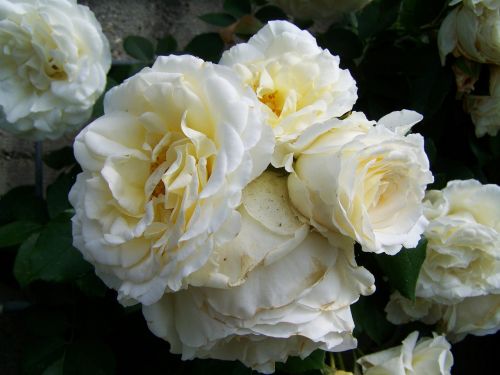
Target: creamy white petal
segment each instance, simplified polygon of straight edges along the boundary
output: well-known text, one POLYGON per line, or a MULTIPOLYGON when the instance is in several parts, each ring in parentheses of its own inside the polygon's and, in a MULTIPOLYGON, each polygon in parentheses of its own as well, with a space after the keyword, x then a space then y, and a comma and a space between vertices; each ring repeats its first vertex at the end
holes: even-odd
POLYGON ((215 248, 233 239, 240 231, 240 215, 236 210, 240 203, 242 190, 256 176, 260 175, 269 164, 274 145, 273 135, 264 124, 259 102, 229 68, 214 65, 190 56, 171 56, 158 59, 152 68, 147 68, 110 91, 105 97, 105 115, 85 128, 75 139, 75 155, 84 170, 70 193, 70 200, 75 208, 74 228, 75 246, 94 264, 105 281, 119 292, 119 299, 127 305, 138 301, 144 304, 154 303, 167 291, 174 291, 186 286, 188 276, 203 267, 215 248))
POLYGON ((372 354, 361 357, 357 362, 362 366, 363 374, 368 375, 384 374, 389 375, 401 375, 412 374, 419 375, 432 374, 449 375, 453 362, 453 356, 451 352, 451 346, 443 336, 439 336, 434 333, 432 338, 420 338, 417 342, 418 334, 416 330, 403 340, 402 345, 372 354))
POLYGON ((439 31, 438 38, 438 45, 442 62, 444 66, 446 55, 452 53, 457 56, 461 55, 468 59, 481 63, 500 65, 500 7, 496 1, 471 1, 467 0, 463 1, 452 1, 449 6, 458 4, 456 8, 451 11, 444 20, 439 31))
POLYGON ((416 134, 404 135, 421 116, 413 111, 401 111, 384 116, 375 127, 363 114, 354 113, 345 120, 332 120, 313 126, 289 147, 298 156, 288 181, 291 200, 295 207, 322 233, 326 231, 337 232, 350 237, 360 243, 365 251, 380 253, 395 254, 404 246, 415 247, 428 222, 424 216, 422 202, 426 185, 433 180, 421 135, 416 134))
POLYGON ((185 290, 165 294, 159 302, 143 307, 143 313, 153 333, 171 343, 171 352, 182 354, 182 359, 213 358, 240 361, 256 370, 268 373, 273 372, 275 362, 282 362, 292 355, 305 357, 318 348, 335 351, 349 350, 357 345, 352 333, 354 325, 349 306, 361 296, 373 293, 375 289, 373 276, 365 269, 356 265, 352 243, 343 241, 333 244, 301 222, 290 206, 286 186, 286 177, 267 171, 245 188, 242 204, 239 209, 242 219, 242 229, 236 238, 216 249, 208 263, 189 277, 190 286, 185 290))
POLYGON ((436 324, 446 335, 451 342, 458 342, 465 338, 468 334, 479 336, 494 334, 500 329, 500 294, 491 294, 464 298, 461 302, 450 304, 437 303, 430 299, 418 298, 413 302, 403 297, 397 293, 394 293, 385 309, 387 313, 387 319, 394 324, 402 324, 414 321, 419 320, 427 324, 436 324))
POLYGON ((239 74, 241 80, 254 91, 263 105, 263 109, 267 114, 267 124, 273 129, 278 145, 272 164, 278 167, 284 166, 292 155, 285 151, 286 145, 293 141, 308 128, 316 123, 340 116, 352 109, 357 97, 356 84, 348 71, 339 68, 339 58, 320 48, 311 34, 286 21, 271 21, 246 43, 237 45, 224 53, 220 63, 229 66, 239 74))

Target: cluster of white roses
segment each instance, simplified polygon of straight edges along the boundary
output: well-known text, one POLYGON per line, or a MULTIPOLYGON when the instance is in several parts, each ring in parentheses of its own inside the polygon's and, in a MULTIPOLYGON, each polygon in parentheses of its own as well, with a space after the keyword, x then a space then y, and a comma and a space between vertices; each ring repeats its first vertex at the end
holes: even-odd
POLYGON ((33 140, 56 139, 65 132, 77 129, 90 117, 94 103, 105 89, 106 75, 111 65, 111 55, 108 42, 95 16, 86 6, 78 5, 75 0, 0 0, 0 128, 33 140))
MULTIPOLYGON (((444 20, 439 31, 438 42, 442 63, 444 64, 446 56, 451 52, 455 56, 460 56, 475 63, 488 64, 490 71, 490 79, 489 96, 480 96, 470 95, 466 96, 464 104, 466 109, 471 115, 478 138, 487 134, 492 136, 496 135, 500 129, 500 81, 498 77, 500 73, 500 2, 496 0, 452 0, 450 6, 456 6, 447 16, 444 20)), ((468 94, 473 88, 476 79, 460 69, 456 69, 458 90, 468 94)))
MULTIPOLYGON (((350 305, 375 291, 373 274, 355 263, 354 242, 359 242, 363 251, 395 255, 404 247, 415 247, 423 234, 428 240, 427 253, 417 285, 414 303, 395 293, 386 308, 388 319, 397 324, 417 320, 438 325, 454 342, 469 334, 482 335, 497 332, 500 321, 500 187, 473 181, 451 181, 443 191, 424 191, 433 180, 421 135, 408 133, 423 117, 414 111, 393 112, 374 122, 352 109, 357 99, 356 83, 348 71, 340 69, 339 58, 318 47, 314 36, 285 21, 270 22, 247 42, 227 50, 218 65, 190 56, 159 57, 155 63, 107 93, 104 104, 105 114, 85 128, 75 139, 74 153, 83 170, 68 196, 76 212, 73 218, 73 242, 107 285, 116 290, 123 305, 140 304, 151 331, 169 342, 173 353, 181 353, 183 359, 200 358, 236 359, 257 370, 272 373, 276 361, 285 361, 291 355, 305 357, 315 350, 342 351, 357 347, 350 305)), ((53 138, 87 120, 97 97, 102 93, 110 63, 109 45, 92 13, 74 0, 0 0, 0 127, 36 140, 53 138)), ((450 52, 491 66, 491 97, 466 99, 479 136, 500 129, 498 97, 500 93, 500 4, 491 0, 464 0, 445 20, 439 37, 442 59, 450 52)), ((363 357, 358 361, 365 374, 449 373, 453 360, 444 336, 418 340, 415 331, 399 347, 363 357)), ((290 13, 310 2, 290 3, 290 13)), ((353 2, 348 10, 358 9, 370 1, 353 2)))
POLYGON ((74 243, 108 286, 117 290, 121 304, 141 303, 151 331, 169 342, 173 353, 182 353, 183 359, 200 358, 238 359, 246 365, 263 372, 274 372, 274 363, 293 355, 304 357, 316 349, 342 351, 356 347, 350 305, 374 291, 374 276, 354 262, 354 240, 369 252, 395 254, 404 246, 415 247, 427 223, 422 206, 426 185, 433 181, 420 134, 405 135, 422 117, 413 111, 394 112, 377 121, 369 121, 362 113, 350 112, 357 98, 357 87, 349 72, 339 68, 339 58, 320 48, 309 33, 285 21, 274 21, 267 25, 248 41, 225 52, 219 65, 190 56, 159 57, 155 63, 107 93, 104 101, 105 115, 86 127, 75 139, 75 155, 83 170, 69 195, 76 212, 73 221, 74 243))

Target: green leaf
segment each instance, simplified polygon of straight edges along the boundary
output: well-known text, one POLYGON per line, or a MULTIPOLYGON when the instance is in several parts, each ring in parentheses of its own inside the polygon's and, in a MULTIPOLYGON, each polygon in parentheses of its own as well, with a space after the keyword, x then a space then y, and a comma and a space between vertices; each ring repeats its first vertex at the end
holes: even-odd
POLYGON ((62 214, 47 224, 37 238, 33 235, 26 241, 21 246, 17 255, 14 267, 14 274, 19 283, 23 287, 36 280, 40 280, 52 282, 60 282, 74 280, 79 278, 89 272, 92 268, 83 258, 81 254, 72 245, 72 240, 70 214, 62 214))
POLYGON ((225 13, 208 13, 203 15, 199 16, 200 19, 209 24, 222 27, 226 27, 231 25, 236 22, 236 18, 229 14, 225 13))
POLYGON ((238 18, 240 17, 251 13, 251 4, 249 0, 225 0, 223 4, 223 8, 225 11, 238 18))
POLYGON ((68 346, 64 359, 64 375, 111 375, 115 373, 115 367, 116 367, 114 355, 112 351, 108 346, 97 340, 80 340, 68 346))
POLYGON ((26 375, 37 375, 41 373, 61 357, 64 351, 65 342, 62 338, 56 337, 46 337, 48 338, 39 339, 32 341, 25 346, 23 351, 21 363, 21 374, 26 375))
POLYGON ((151 41, 143 37, 139 36, 129 36, 124 39, 123 45, 124 49, 128 55, 141 61, 148 62, 154 60, 154 53, 155 49, 151 41))
POLYGON ((385 303, 376 294, 368 297, 362 295, 357 302, 351 306, 353 317, 355 324, 355 336, 358 337, 362 331, 363 332, 378 345, 381 345, 390 338, 394 331, 394 325, 388 322, 383 310, 385 303))
POLYGON ((321 350, 317 350, 312 353, 306 358, 302 359, 298 357, 290 357, 286 363, 277 363, 276 366, 277 370, 283 371, 292 374, 297 374, 302 373, 307 371, 318 370, 322 370, 325 366, 325 352, 321 350))
POLYGON ((18 220, 25 221, 29 221, 41 223, 45 221, 47 217, 45 202, 40 198, 35 196, 35 190, 34 186, 23 186, 12 189, 0 198, 0 223, 6 223, 18 220))
POLYGON ((21 286, 25 286, 29 284, 33 276, 31 272, 31 255, 33 252, 39 236, 40 234, 36 233, 27 238, 21 245, 18 251, 15 261, 13 271, 14 276, 21 286))
POLYGON ((195 36, 188 44, 185 48, 185 52, 194 55, 203 59, 207 61, 211 61, 216 63, 220 60, 224 47, 224 43, 219 34, 217 33, 206 33, 195 36))
POLYGON ((168 55, 174 53, 177 49, 178 45, 176 40, 173 36, 169 35, 166 36, 160 39, 158 39, 156 49, 156 55, 168 55))
POLYGON ((415 292, 418 276, 422 265, 425 259, 427 242, 426 238, 422 238, 415 249, 408 249, 404 248, 395 255, 380 254, 376 256, 377 263, 387 277, 390 284, 405 297, 411 300, 415 300, 415 292))
POLYGON ((68 173, 59 175, 55 182, 50 185, 47 189, 47 205, 50 218, 54 218, 63 212, 72 208, 68 200, 68 194, 76 179, 76 176, 68 173))
POLYGON ((41 224, 28 221, 15 221, 4 226, 0 227, 0 248, 5 247, 17 245, 22 243, 28 237, 34 233, 38 232, 42 228, 41 224))
POLYGON ((288 17, 285 12, 281 9, 275 6, 269 5, 270 6, 265 6, 261 8, 255 13, 255 17, 261 21, 262 23, 266 23, 272 20, 288 20, 288 17))
POLYGON ((73 152, 73 147, 67 146, 60 149, 51 152, 44 155, 43 158, 44 163, 52 169, 59 170, 77 163, 73 152))

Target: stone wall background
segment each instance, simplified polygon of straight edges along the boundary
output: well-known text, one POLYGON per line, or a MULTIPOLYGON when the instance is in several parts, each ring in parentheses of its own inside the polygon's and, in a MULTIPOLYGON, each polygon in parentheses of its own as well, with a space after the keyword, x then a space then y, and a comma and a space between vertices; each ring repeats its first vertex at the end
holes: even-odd
MULTIPOLYGON (((100 22, 112 48, 112 53, 114 61, 123 61, 127 59, 122 48, 123 39, 129 35, 138 35, 150 38, 160 38, 167 34, 173 35, 179 43, 179 47, 183 48, 192 37, 203 32, 212 31, 211 26, 196 18, 204 13, 221 11, 223 0, 78 0, 79 3, 89 6, 93 11, 100 22)), ((0 131, 0 196, 15 186, 34 184, 34 164, 33 160, 34 148, 34 143, 11 136, 8 132, 0 131)), ((69 134, 57 141, 44 141, 43 146, 43 153, 71 144, 75 134, 69 134)), ((45 188, 55 177, 55 173, 47 167, 44 170, 44 180, 45 188)))

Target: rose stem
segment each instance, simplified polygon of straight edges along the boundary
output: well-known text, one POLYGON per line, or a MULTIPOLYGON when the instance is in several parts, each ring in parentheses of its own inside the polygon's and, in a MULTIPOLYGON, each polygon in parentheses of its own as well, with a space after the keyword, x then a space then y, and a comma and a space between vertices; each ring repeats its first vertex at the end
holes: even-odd
POLYGON ((42 141, 36 141, 35 144, 35 193, 37 197, 43 198, 43 174, 42 151, 42 141))

